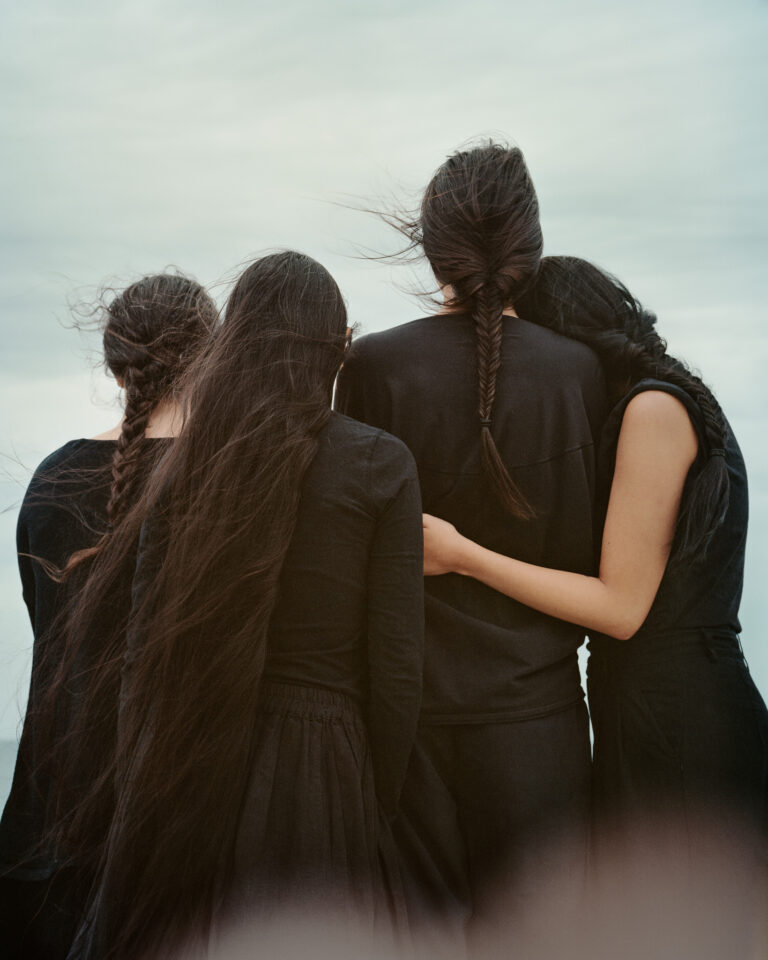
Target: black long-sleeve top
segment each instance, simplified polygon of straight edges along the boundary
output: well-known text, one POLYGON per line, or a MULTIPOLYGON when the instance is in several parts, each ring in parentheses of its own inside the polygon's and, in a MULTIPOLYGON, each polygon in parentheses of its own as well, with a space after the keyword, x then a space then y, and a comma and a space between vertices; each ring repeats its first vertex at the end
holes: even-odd
MULTIPOLYGON (((407 443, 417 462, 424 509, 455 524, 462 533, 488 548, 532 563, 588 574, 594 571, 595 442, 608 410, 604 378, 597 356, 586 346, 519 318, 504 317, 502 355, 491 429, 502 458, 537 515, 530 521, 517 520, 502 508, 483 471, 480 450, 475 337, 471 316, 453 314, 428 317, 359 339, 353 346, 339 378, 336 405, 340 411, 390 432, 407 443)), ((534 611, 470 578, 453 574, 427 578, 424 721, 434 723, 490 722, 542 716, 572 704, 583 696, 576 653, 585 636, 583 629, 534 611)))
MULTIPOLYGON (((288 683, 323 687, 346 694, 360 703, 366 715, 378 797, 388 814, 395 811, 417 727, 421 703, 424 634, 421 503, 415 464, 405 445, 392 436, 334 412, 320 434, 318 451, 304 479, 297 521, 281 573, 278 600, 270 622, 265 678, 288 683)), ((157 569, 164 536, 155 527, 162 524, 162 511, 144 523, 133 593, 135 610, 142 609, 144 590, 157 569)), ((129 632, 128 669, 135 655, 142 630, 129 632)))
MULTIPOLYGON (((36 708, 57 664, 57 621, 79 580, 76 576, 62 584, 49 576, 37 557, 61 568, 74 551, 92 546, 105 528, 107 503, 111 484, 110 466, 116 442, 80 439, 70 441, 47 457, 35 471, 23 499, 17 525, 17 551, 23 598, 28 610, 34 637, 32 670, 27 712, 17 755, 12 787, 0 823, 0 868, 16 876, 33 879, 49 875, 55 866, 55 858, 50 851, 29 857, 40 841, 49 786, 35 728, 36 708)), ((125 597, 129 595, 129 579, 125 585, 125 597)))

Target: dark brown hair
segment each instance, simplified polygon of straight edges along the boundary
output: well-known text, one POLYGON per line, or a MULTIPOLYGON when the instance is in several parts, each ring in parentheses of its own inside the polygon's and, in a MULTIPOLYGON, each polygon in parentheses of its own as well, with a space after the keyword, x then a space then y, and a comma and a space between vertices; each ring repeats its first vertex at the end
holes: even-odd
MULTIPOLYGON (((70 641, 94 628, 104 592, 110 590, 144 523, 143 546, 129 630, 129 655, 123 677, 117 752, 105 762, 104 777, 117 773, 114 817, 103 862, 103 902, 120 904, 116 912, 97 915, 109 957, 133 957, 205 932, 227 874, 246 778, 270 620, 282 565, 294 528, 304 475, 316 452, 319 434, 329 417, 332 385, 346 349, 346 307, 328 271, 308 256, 289 251, 262 257, 244 271, 231 293, 220 328, 184 383, 188 413, 182 430, 92 567, 69 625, 70 641)), ((122 667, 122 631, 114 628, 85 692, 80 726, 99 720, 104 686, 122 667)), ((92 788, 74 811, 60 811, 58 832, 75 852, 87 849, 90 813, 99 808, 98 788, 92 788)))
POLYGON ((94 556, 103 546, 112 529, 121 521, 151 466, 150 449, 143 441, 152 413, 161 402, 170 398, 179 379, 211 333, 217 321, 218 313, 214 302, 199 283, 180 274, 166 273, 146 276, 128 286, 103 307, 102 319, 104 365, 122 385, 125 397, 124 416, 111 467, 112 478, 106 516, 108 527, 94 546, 77 552, 69 560, 63 571, 55 573, 56 578, 67 577, 79 563, 94 556))
POLYGON ((501 358, 503 310, 515 304, 536 275, 543 247, 537 196, 521 151, 492 142, 452 154, 439 168, 425 190, 418 215, 412 219, 397 216, 385 218, 408 237, 411 250, 421 246, 440 286, 450 285, 453 294, 447 305, 453 310, 469 312, 474 320, 477 347, 478 415, 483 466, 502 504, 514 515, 526 519, 534 515, 524 496, 517 488, 499 454, 491 428, 501 358))
POLYGON ((711 390, 683 362, 666 353, 666 342, 655 329, 657 317, 641 305, 620 281, 587 261, 575 257, 554 256, 543 258, 536 282, 518 304, 527 319, 552 328, 593 348, 602 361, 609 386, 617 401, 642 379, 651 378, 670 383, 684 390, 695 402, 701 412, 706 444, 701 453, 704 459, 702 467, 694 474, 678 519, 671 559, 678 560, 702 555, 724 518, 729 504, 730 488, 725 452, 729 428, 723 413, 711 390))

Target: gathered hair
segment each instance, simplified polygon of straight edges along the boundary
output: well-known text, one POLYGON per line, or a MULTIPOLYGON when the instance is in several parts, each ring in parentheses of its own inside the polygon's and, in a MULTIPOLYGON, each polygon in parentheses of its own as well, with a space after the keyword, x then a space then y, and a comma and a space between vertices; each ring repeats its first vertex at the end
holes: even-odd
POLYGON ((685 363, 669 355, 666 342, 656 331, 656 316, 641 305, 620 281, 587 261, 570 256, 550 256, 542 260, 536 281, 519 302, 518 307, 522 316, 591 346, 602 361, 610 392, 617 403, 641 379, 652 378, 677 386, 688 394, 701 412, 705 441, 702 466, 693 476, 678 518, 671 556, 672 560, 693 558, 705 552, 715 532, 722 523, 729 505, 730 486, 725 451, 729 430, 725 417, 713 393, 685 363))
POLYGON ((215 303, 199 283, 176 272, 146 276, 128 286, 103 307, 102 320, 104 366, 121 383, 124 391, 124 415, 111 466, 111 483, 106 512, 107 528, 94 545, 72 554, 62 571, 47 569, 55 579, 66 579, 79 564, 94 557, 103 547, 112 531, 122 520, 152 465, 149 447, 143 443, 152 413, 162 401, 170 399, 181 376, 214 329, 218 315, 215 303))
POLYGON ((500 502, 512 515, 528 520, 534 515, 531 507, 514 482, 497 449, 492 430, 493 410, 502 358, 503 313, 506 307, 514 306, 536 276, 542 253, 543 243, 536 192, 521 151, 491 141, 451 155, 434 174, 425 191, 418 213, 412 217, 387 215, 385 219, 409 239, 408 251, 422 249, 439 284, 452 290, 445 303, 452 311, 469 313, 473 317, 476 338, 478 391, 477 410, 483 467, 500 502))
POLYGON ((331 415, 331 390, 348 342, 346 309, 339 289, 328 272, 309 256, 287 250, 257 259, 241 275, 230 294, 222 323, 180 387, 187 412, 183 427, 93 563, 68 625, 68 642, 104 625, 98 614, 104 594, 112 590, 141 533, 139 562, 124 662, 126 624, 115 625, 86 681, 76 726, 80 733, 110 713, 105 699, 119 688, 121 707, 116 751, 104 758, 98 784, 86 784, 86 796, 54 816, 56 838, 76 857, 89 850, 91 824, 102 808, 105 785, 115 781, 114 816, 101 860, 108 902, 120 904, 114 916, 102 917, 108 957, 134 957, 169 948, 191 935, 204 935, 226 884, 249 763, 270 621, 283 563, 295 525, 304 476, 316 453, 319 434, 331 415))

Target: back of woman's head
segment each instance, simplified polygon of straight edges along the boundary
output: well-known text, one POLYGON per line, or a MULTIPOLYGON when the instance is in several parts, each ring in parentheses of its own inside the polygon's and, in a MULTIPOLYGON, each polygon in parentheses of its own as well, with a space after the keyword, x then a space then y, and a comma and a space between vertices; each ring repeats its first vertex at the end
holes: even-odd
POLYGON ((672 553, 673 558, 693 557, 704 552, 724 517, 729 504, 729 478, 723 453, 727 440, 728 426, 721 409, 710 389, 681 361, 668 354, 666 341, 656 332, 656 316, 641 305, 620 281, 591 263, 576 257, 554 256, 543 259, 535 283, 519 302, 519 310, 525 318, 590 345, 602 360, 610 391, 617 402, 640 380, 650 378, 670 383, 684 390, 698 405, 705 436, 704 464, 697 472, 681 510, 672 553))
MULTIPOLYGON (((226 304, 223 324, 210 350, 194 374, 195 383, 189 391, 195 411, 204 401, 206 384, 218 383, 222 376, 229 380, 230 404, 240 403, 247 408, 255 401, 262 409, 269 401, 267 387, 293 395, 294 402, 301 403, 316 399, 318 390, 324 402, 330 391, 346 345, 347 317, 343 298, 335 281, 325 268, 309 256, 293 251, 284 251, 259 258, 247 267, 236 282, 226 304), (257 368, 260 372, 259 390, 254 391, 252 380, 257 368)), ((210 410, 205 413, 206 419, 215 412, 210 410)))
POLYGON ((426 188, 420 210, 420 235, 425 255, 439 283, 452 288, 452 305, 471 307, 477 295, 491 289, 505 306, 513 305, 536 275, 543 247, 537 196, 521 150, 490 143, 453 154, 439 168, 426 188))
POLYGON ((159 403, 172 395, 175 386, 212 331, 217 321, 217 308, 200 283, 181 275, 168 273, 143 277, 118 294, 104 309, 103 326, 104 363, 125 390, 124 418, 112 466, 113 480, 107 511, 109 522, 113 525, 119 522, 129 506, 141 476, 141 446, 152 413, 159 403))
POLYGON ((472 314, 476 333, 478 388, 477 413, 483 466, 494 491, 507 511, 525 520, 533 515, 525 497, 517 488, 499 454, 492 432, 493 410, 502 358, 503 310, 514 305, 535 278, 543 248, 537 196, 521 151, 491 142, 453 154, 439 168, 425 190, 418 217, 404 230, 414 244, 420 244, 437 280, 445 290, 447 306, 472 314))

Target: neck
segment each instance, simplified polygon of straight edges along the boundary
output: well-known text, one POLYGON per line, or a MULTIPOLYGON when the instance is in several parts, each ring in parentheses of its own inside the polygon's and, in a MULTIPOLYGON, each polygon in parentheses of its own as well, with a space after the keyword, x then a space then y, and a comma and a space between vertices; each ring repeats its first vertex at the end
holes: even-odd
MULTIPOLYGON (((161 401, 152 412, 144 436, 152 438, 177 437, 183 425, 184 416, 182 406, 175 401, 161 401)), ((97 440, 118 440, 122 433, 123 419, 115 427, 93 438, 97 440)))
POLYGON ((184 420, 184 412, 181 405, 173 399, 159 402, 151 414, 145 436, 150 437, 176 437, 180 433, 184 420))
MULTIPOLYGON (((449 285, 444 285, 440 288, 443 296, 443 304, 438 313, 441 314, 451 314, 464 313, 468 312, 466 305, 454 305, 452 302, 454 298, 453 288, 449 285)), ((512 303, 504 307, 503 312, 503 316, 519 317, 512 303)))

